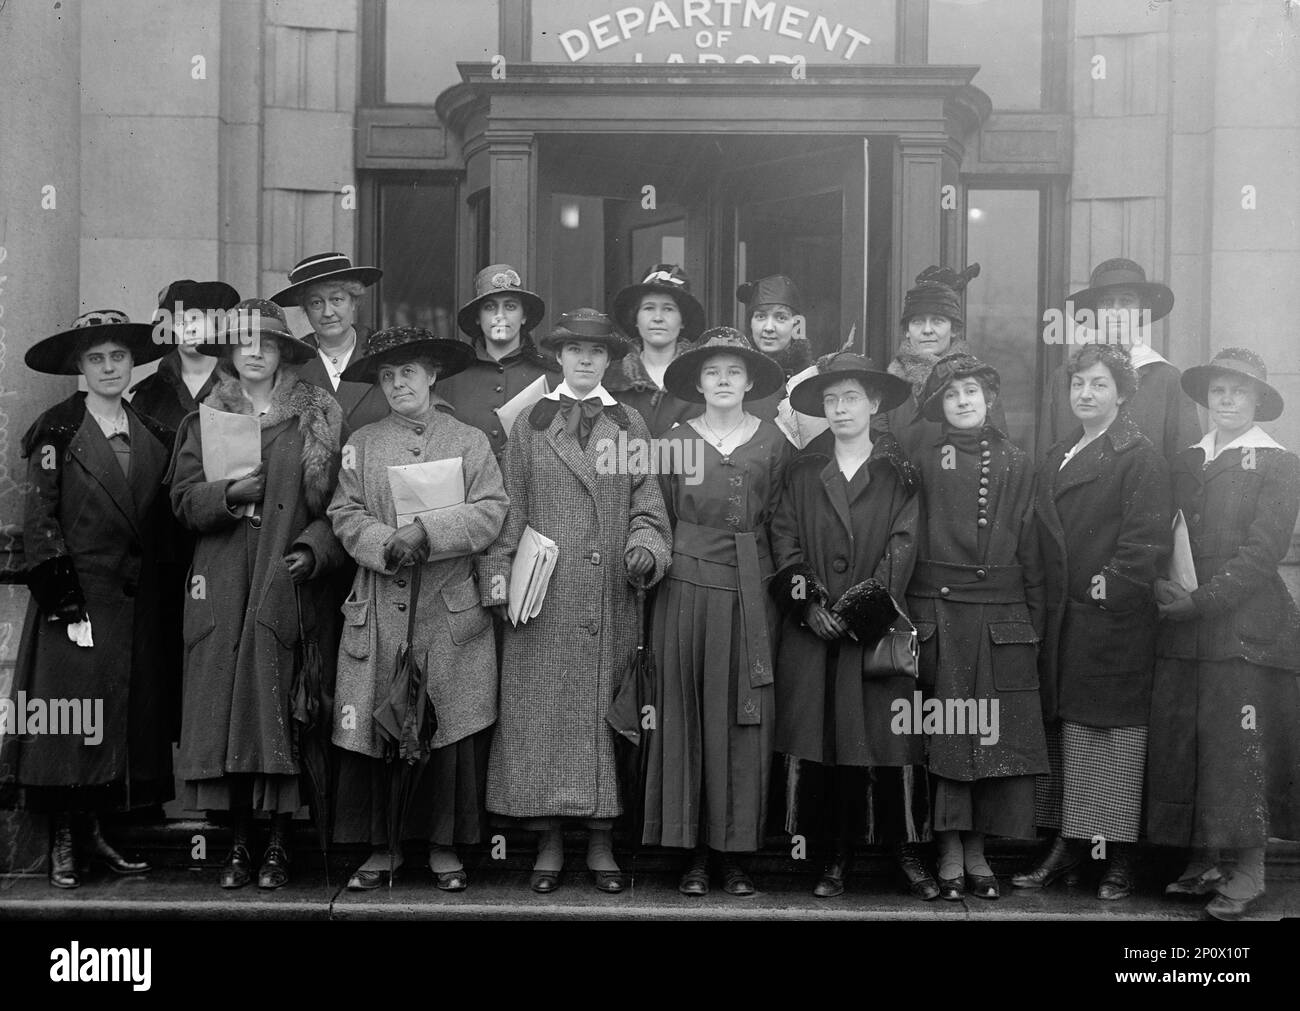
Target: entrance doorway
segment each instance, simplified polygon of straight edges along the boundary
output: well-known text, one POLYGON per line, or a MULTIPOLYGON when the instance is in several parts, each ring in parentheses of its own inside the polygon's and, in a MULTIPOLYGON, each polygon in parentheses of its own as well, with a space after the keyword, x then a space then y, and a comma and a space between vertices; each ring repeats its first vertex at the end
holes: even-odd
POLYGON ((889 138, 759 135, 709 136, 675 134, 549 135, 538 139, 537 284, 553 324, 562 312, 584 305, 606 308, 618 289, 637 280, 656 262, 681 263, 692 279, 692 291, 705 307, 709 325, 733 325, 747 332, 744 308, 733 295, 740 282, 780 272, 792 277, 805 297, 806 334, 816 355, 840 348, 852 332, 855 346, 880 357, 892 338, 886 328, 892 144, 889 138))

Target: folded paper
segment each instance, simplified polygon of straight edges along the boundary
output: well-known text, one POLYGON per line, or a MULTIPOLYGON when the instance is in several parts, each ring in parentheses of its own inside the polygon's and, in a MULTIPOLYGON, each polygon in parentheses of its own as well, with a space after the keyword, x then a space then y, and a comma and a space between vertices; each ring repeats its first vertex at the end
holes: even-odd
POLYGON ((546 376, 542 375, 499 408, 494 409, 502 425, 502 430, 508 438, 515 421, 520 414, 542 399, 547 392, 546 376))
POLYGON ((515 627, 539 615, 558 557, 558 547, 556 543, 528 526, 521 536, 512 567, 508 599, 507 616, 515 627))
MULTIPOLYGON (((400 528, 418 520, 422 521, 427 529, 439 523, 439 512, 465 503, 465 486, 462 457, 457 457, 404 465, 388 466, 387 472, 396 515, 396 526, 400 528)), ((429 556, 430 561, 441 560, 455 555, 434 553, 429 556)))
MULTIPOLYGON (((220 411, 200 403, 199 411, 203 466, 206 481, 238 480, 251 474, 261 462, 261 433, 259 420, 251 416, 220 411)), ((245 503, 238 511, 242 516, 253 516, 255 509, 255 503, 245 503)))

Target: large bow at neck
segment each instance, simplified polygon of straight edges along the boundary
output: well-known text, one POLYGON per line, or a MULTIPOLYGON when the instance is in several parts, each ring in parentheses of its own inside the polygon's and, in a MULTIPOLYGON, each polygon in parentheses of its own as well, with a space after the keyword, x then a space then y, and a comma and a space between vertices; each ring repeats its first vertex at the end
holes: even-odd
POLYGON ((592 397, 579 401, 560 393, 558 399, 560 404, 559 413, 564 416, 564 429, 577 439, 581 448, 585 451, 595 421, 605 409, 599 397, 592 397))

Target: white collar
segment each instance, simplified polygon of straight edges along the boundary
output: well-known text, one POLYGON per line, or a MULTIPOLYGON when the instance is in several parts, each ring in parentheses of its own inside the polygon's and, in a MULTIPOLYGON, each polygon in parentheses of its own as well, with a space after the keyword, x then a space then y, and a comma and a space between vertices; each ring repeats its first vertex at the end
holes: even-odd
POLYGON ((1168 361, 1161 354, 1148 344, 1144 342, 1135 342, 1130 345, 1131 362, 1135 370, 1151 364, 1168 361))
POLYGON ((570 389, 565 380, 554 390, 544 395, 544 399, 557 400, 563 395, 575 400, 582 400, 597 397, 604 406, 612 406, 619 402, 600 384, 584 397, 579 396, 570 389))
POLYGON ((318 346, 317 351, 335 391, 338 389, 343 371, 348 367, 351 358, 356 349, 356 341, 354 337, 351 347, 344 353, 332 356, 318 346))
POLYGON ((1230 448, 1262 448, 1285 449, 1257 425, 1253 425, 1249 430, 1215 451, 1215 429, 1213 429, 1191 448, 1200 448, 1205 454, 1205 463, 1208 464, 1230 448))
POLYGON ((107 439, 119 434, 130 436, 129 422, 124 408, 119 405, 117 417, 109 419, 86 407, 86 411, 96 422, 107 439))

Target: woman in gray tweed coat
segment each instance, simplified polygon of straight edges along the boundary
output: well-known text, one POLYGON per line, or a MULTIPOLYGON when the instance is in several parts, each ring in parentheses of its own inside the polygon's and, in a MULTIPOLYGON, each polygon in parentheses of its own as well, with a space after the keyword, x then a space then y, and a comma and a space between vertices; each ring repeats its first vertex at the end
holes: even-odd
POLYGON ((611 849, 612 820, 621 813, 613 732, 605 717, 620 677, 637 642, 638 606, 632 583, 654 584, 663 576, 671 556, 671 532, 656 475, 598 466, 602 453, 624 436, 631 445, 650 436, 639 413, 617 403, 601 384, 607 365, 630 350, 603 313, 585 308, 566 315, 541 345, 556 352, 564 371, 564 383, 517 419, 507 445, 503 470, 511 507, 499 538, 480 561, 480 588, 484 604, 503 607, 508 600, 512 559, 527 526, 558 543, 558 559, 538 618, 505 630, 498 719, 489 764, 487 809, 541 832, 531 887, 542 893, 556 889, 563 864, 562 819, 579 819, 591 830, 587 862, 601 891, 618 892, 625 886, 611 849))

